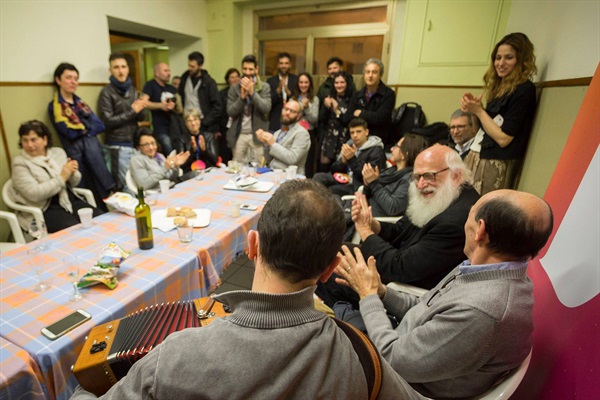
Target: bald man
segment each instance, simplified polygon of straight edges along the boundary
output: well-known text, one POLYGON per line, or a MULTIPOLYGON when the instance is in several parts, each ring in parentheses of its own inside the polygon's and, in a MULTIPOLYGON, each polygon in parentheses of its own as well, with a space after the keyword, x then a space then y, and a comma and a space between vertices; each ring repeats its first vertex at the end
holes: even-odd
POLYGON ((459 398, 477 396, 490 388, 511 370, 519 366, 530 352, 533 327, 533 284, 526 274, 528 261, 544 247, 553 229, 552 210, 545 201, 531 194, 509 190, 498 190, 484 195, 471 209, 464 229, 466 236, 464 251, 468 258, 443 279, 435 288, 419 298, 389 290, 382 284, 372 256, 365 265, 362 255, 356 254, 357 262, 346 247, 344 259, 336 271, 341 277, 338 282, 352 287, 360 297, 360 311, 369 335, 383 355, 398 373, 423 395, 434 398, 459 398), (396 329, 391 327, 387 314, 394 315, 400 322, 396 329))
POLYGON ((154 79, 149 81, 144 85, 140 99, 146 101, 147 107, 151 111, 153 128, 154 134, 161 147, 160 152, 167 156, 172 150, 172 145, 170 137, 170 118, 175 106, 175 98, 176 90, 173 86, 169 84, 171 72, 169 66, 165 63, 157 63, 154 68, 154 79))
MULTIPOLYGON (((383 282, 398 281, 429 289, 433 287, 460 262, 464 260, 463 248, 465 236, 463 227, 471 207, 479 198, 479 194, 469 185, 470 175, 457 152, 446 146, 435 145, 420 153, 415 160, 412 181, 409 187, 409 199, 405 216, 396 223, 387 223, 376 221, 373 217, 365 196, 358 194, 352 206, 352 218, 362 241, 361 250, 366 256, 374 256, 377 261, 377 267, 383 282)), ((335 302, 342 300, 349 302, 358 309, 358 298, 354 292, 331 279, 324 284, 320 284, 317 293, 326 304, 332 307, 335 302)))

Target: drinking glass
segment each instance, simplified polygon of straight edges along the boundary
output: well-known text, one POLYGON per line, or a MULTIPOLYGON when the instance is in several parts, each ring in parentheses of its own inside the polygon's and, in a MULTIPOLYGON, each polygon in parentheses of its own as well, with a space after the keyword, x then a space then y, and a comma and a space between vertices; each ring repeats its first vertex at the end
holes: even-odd
POLYGON ((29 224, 29 228, 28 230, 30 235, 38 240, 38 245, 37 247, 41 249, 45 248, 45 244, 42 243, 42 239, 48 234, 46 224, 42 221, 36 221, 34 218, 29 224))
POLYGON ((74 302, 82 299, 82 295, 79 290, 77 284, 79 280, 79 268, 80 264, 78 256, 69 256, 64 258, 63 257, 64 270, 66 274, 71 282, 73 286, 74 291, 70 298, 70 301, 74 302))
POLYGON ((28 262, 32 271, 37 275, 38 283, 34 287, 34 291, 45 291, 51 286, 43 281, 41 275, 43 271, 45 259, 42 247, 35 247, 27 250, 28 258, 28 262))

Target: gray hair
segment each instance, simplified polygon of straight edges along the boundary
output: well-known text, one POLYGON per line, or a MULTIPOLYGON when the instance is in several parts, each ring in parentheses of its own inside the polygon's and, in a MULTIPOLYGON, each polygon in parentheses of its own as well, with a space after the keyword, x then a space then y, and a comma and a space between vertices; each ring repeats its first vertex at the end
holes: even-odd
POLYGON ((367 65, 371 64, 375 64, 379 67, 380 71, 380 76, 383 76, 384 72, 384 66, 380 59, 376 58, 369 58, 365 63, 363 69, 363 74, 367 65))
POLYGON ((470 126, 472 126, 478 128, 480 127, 479 121, 476 115, 468 112, 463 111, 460 109, 456 109, 452 114, 450 118, 451 119, 457 119, 463 117, 467 117, 470 126))

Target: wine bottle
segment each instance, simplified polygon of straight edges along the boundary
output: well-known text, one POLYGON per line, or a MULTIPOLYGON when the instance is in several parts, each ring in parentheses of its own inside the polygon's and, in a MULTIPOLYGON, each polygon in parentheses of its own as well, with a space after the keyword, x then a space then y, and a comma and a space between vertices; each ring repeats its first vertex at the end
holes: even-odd
POLYGON ((139 202, 135 209, 135 215, 139 248, 143 250, 152 249, 153 247, 153 239, 150 207, 144 202, 144 192, 142 187, 139 187, 137 197, 139 202))

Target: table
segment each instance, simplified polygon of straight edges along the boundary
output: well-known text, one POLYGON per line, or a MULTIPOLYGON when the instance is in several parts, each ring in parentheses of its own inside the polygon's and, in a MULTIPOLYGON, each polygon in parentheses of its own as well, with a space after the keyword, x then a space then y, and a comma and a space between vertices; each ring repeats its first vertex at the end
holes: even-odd
POLYGON ((93 326, 119 318, 144 307, 158 303, 200 297, 207 294, 207 287, 216 285, 221 272, 234 258, 246 248, 247 231, 255 228, 263 205, 274 192, 260 193, 223 190, 223 186, 232 177, 220 169, 206 174, 203 181, 194 180, 181 183, 164 195, 159 195, 158 202, 152 209, 187 206, 193 208, 207 208, 211 210, 211 222, 208 227, 195 229, 193 242, 185 245, 179 242, 176 230, 165 232, 154 229, 154 248, 146 251, 138 250, 134 218, 120 213, 108 213, 96 218, 92 227, 85 229, 78 225, 51 235, 44 240, 49 243, 47 268, 42 276, 52 284, 51 289, 42 293, 31 290, 36 282, 35 277, 26 264, 28 248, 36 243, 3 254, 0 263, 0 336, 10 341, 30 354, 32 359, 38 364, 42 375, 42 383, 46 385, 49 398, 68 399, 78 382, 70 371, 83 345, 85 336, 93 326), (112 241, 133 253, 121 266, 118 286, 112 291, 105 287, 95 286, 84 290, 85 297, 82 301, 74 303, 67 301, 72 289, 62 269, 62 257, 74 254, 79 256, 86 265, 93 265, 102 246, 112 241), (80 307, 92 314, 92 320, 52 342, 40 334, 40 329, 70 313, 80 307), (230 203, 233 199, 259 207, 257 211, 245 211, 237 218, 230 216, 230 203))
POLYGON ((48 396, 45 386, 42 382, 42 375, 36 362, 30 357, 29 353, 3 338, 0 338, 0 357, 3 361, 0 365, 0 399, 27 398, 44 398, 48 396))

